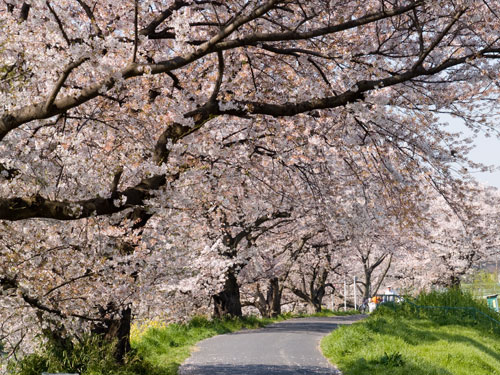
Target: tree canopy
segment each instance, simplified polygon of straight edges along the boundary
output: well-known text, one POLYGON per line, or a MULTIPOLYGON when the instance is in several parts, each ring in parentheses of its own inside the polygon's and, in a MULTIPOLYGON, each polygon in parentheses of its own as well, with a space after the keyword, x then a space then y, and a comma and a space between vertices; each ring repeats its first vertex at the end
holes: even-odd
POLYGON ((466 159, 470 144, 441 123, 442 113, 460 117, 471 130, 496 133, 495 122, 498 118, 500 35, 500 2, 491 0, 132 0, 120 1, 59 0, 5 1, 0 6, 0 284, 6 295, 0 298, 1 337, 14 349, 23 337, 47 326, 62 336, 87 329, 110 335, 110 326, 130 324, 131 312, 165 308, 172 293, 210 300, 220 314, 237 312, 242 283, 249 284, 247 292, 268 312, 286 282, 291 293, 311 302, 349 268, 365 274, 365 292, 369 294, 372 270, 399 266, 400 279, 418 269, 420 279, 429 282, 429 263, 421 260, 437 255, 451 277, 466 271, 495 242, 494 209, 481 217, 483 209, 496 204, 496 193, 476 187, 467 170, 480 167, 466 159), (273 288, 267 299, 261 290, 264 280, 273 288), (465 250, 458 243, 474 243, 465 250), (436 246, 436 238, 448 237, 436 246))

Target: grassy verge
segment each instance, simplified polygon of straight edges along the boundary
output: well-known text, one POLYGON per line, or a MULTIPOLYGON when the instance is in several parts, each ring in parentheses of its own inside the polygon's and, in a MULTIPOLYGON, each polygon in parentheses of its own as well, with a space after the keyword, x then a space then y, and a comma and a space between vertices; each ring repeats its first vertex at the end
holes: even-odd
MULTIPOLYGON (((500 375, 500 332, 486 321, 476 320, 469 316, 462 316, 457 311, 434 309, 424 310, 415 315, 410 306, 403 306, 397 308, 391 307, 382 308, 367 319, 351 326, 341 327, 323 339, 321 345, 324 355, 342 371, 344 375, 359 375, 364 374, 379 375, 383 374, 400 375, 406 374, 419 375, 500 375)), ((416 302, 430 306, 476 306, 497 319, 497 314, 486 309, 483 304, 472 299, 469 295, 455 291, 444 293, 423 294, 416 302)))
MULTIPOLYGON (((188 324, 171 324, 163 326, 159 326, 154 324, 150 325, 145 329, 136 329, 131 341, 133 347, 150 368, 154 368, 157 373, 163 375, 172 375, 177 374, 177 369, 184 360, 188 358, 195 344, 201 340, 220 334, 233 332, 244 329, 251 329, 263 327, 271 323, 297 317, 304 317, 307 315, 296 315, 286 314, 272 319, 249 317, 219 320, 210 320, 200 317, 193 318, 188 324)), ((334 312, 326 310, 315 314, 311 316, 322 316, 349 315, 357 313, 349 311, 345 312, 334 312)))
POLYGON ((180 364, 190 355, 192 348, 198 341, 220 334, 229 333, 243 329, 260 328, 279 319, 260 319, 253 317, 248 317, 236 319, 210 320, 200 317, 196 317, 186 324, 170 324, 163 327, 151 327, 147 329, 141 334, 133 338, 131 343, 133 347, 144 361, 155 367, 158 372, 165 375, 172 375, 177 374, 177 370, 180 364))
MULTIPOLYGON (((38 375, 43 372, 54 373, 77 373, 83 375, 172 375, 177 374, 178 367, 190 354, 195 344, 201 340, 216 335, 247 329, 259 328, 271 323, 291 318, 304 316, 285 314, 273 319, 263 319, 252 317, 218 320, 210 320, 200 317, 196 317, 186 324, 166 324, 159 321, 150 321, 140 325, 134 325, 131 334, 131 344, 133 349, 126 357, 123 363, 118 363, 114 356, 115 349, 114 344, 108 342, 97 336, 86 336, 78 340, 67 339, 62 341, 54 340, 47 336, 41 343, 37 351, 26 356, 19 360, 11 360, 8 364, 8 373, 14 375, 38 375)), ((356 312, 334 313, 328 310, 313 315, 316 316, 347 315, 356 312)), ((4 364, 0 362, 0 373, 4 364)))

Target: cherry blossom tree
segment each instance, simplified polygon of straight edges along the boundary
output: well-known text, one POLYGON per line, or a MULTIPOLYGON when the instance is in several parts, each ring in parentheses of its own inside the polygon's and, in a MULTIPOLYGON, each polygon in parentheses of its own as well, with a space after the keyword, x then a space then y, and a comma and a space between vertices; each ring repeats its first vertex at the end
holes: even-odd
POLYGON ((458 212, 453 211, 443 198, 429 192, 429 196, 433 204, 429 208, 428 219, 419 228, 415 228, 413 238, 415 247, 420 250, 400 253, 395 259, 394 270, 397 275, 396 279, 403 280, 402 285, 411 286, 417 289, 426 288, 430 286, 451 287, 459 286, 464 276, 468 275, 481 260, 488 259, 495 250, 497 242, 497 231, 495 221, 498 214, 498 191, 494 188, 488 188, 479 185, 469 188, 474 195, 474 199, 467 211, 467 216, 460 216, 458 212))
POLYGON ((291 275, 293 268, 297 261, 306 250, 305 245, 314 237, 310 230, 310 226, 307 231, 300 236, 296 229, 281 231, 281 241, 275 237, 268 248, 261 249, 258 253, 243 271, 243 293, 245 297, 244 305, 255 307, 263 317, 275 317, 282 313, 282 306, 291 304, 295 300, 290 296, 284 297, 289 294, 285 288, 286 283, 291 275))
POLYGON ((314 0, 306 2, 299 0, 143 0, 91 2, 87 0, 30 1, 7 0, 0 4, 0 218, 1 222, 0 285, 4 293, 0 301, 1 341, 14 350, 23 339, 44 328, 62 337, 89 330, 120 339, 122 353, 126 351, 130 316, 168 283, 178 283, 190 272, 181 261, 188 254, 201 261, 203 253, 220 253, 215 262, 203 264, 223 278, 211 296, 220 295, 238 257, 224 256, 224 251, 244 248, 244 253, 263 246, 251 238, 265 228, 258 219, 291 210, 295 218, 314 214, 330 232, 329 239, 341 232, 338 211, 327 209, 348 204, 352 196, 344 192, 358 184, 365 195, 374 177, 384 193, 376 202, 410 195, 415 199, 403 207, 419 212, 425 198, 417 198, 422 185, 432 186, 458 211, 467 170, 452 171, 455 165, 467 167, 467 145, 439 125, 438 113, 461 115, 471 129, 493 129, 497 109, 500 42, 493 31, 499 27, 500 4, 491 0, 314 0), (287 196, 286 184, 294 188, 287 196))
MULTIPOLYGON (((362 300, 366 300, 378 293, 391 267, 394 256, 411 254, 414 250, 414 243, 415 219, 421 220, 428 212, 422 208, 420 212, 415 209, 408 211, 412 217, 410 218, 404 215, 394 216, 394 206, 384 206, 383 202, 374 203, 366 202, 353 205, 353 211, 346 218, 345 230, 350 241, 343 253, 344 264, 348 267, 344 267, 344 273, 349 273, 358 277, 356 285, 360 292, 362 300)), ((415 198, 406 196, 399 199, 415 201, 415 198)), ((401 208, 406 209, 407 205, 401 208)))

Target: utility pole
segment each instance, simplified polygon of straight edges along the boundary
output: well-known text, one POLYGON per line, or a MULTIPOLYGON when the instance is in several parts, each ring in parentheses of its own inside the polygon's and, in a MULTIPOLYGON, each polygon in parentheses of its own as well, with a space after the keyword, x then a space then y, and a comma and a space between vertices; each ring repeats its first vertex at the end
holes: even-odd
POLYGON ((344 275, 344 311, 348 310, 347 309, 346 299, 347 297, 347 290, 346 279, 344 275))
POLYGON ((357 292, 356 290, 357 278, 358 277, 354 276, 354 286, 353 284, 354 292, 354 308, 356 311, 357 307, 357 292))
POLYGON ((500 284, 500 275, 498 263, 500 255, 500 252, 498 252, 495 260, 496 264, 496 269, 497 283, 500 284))

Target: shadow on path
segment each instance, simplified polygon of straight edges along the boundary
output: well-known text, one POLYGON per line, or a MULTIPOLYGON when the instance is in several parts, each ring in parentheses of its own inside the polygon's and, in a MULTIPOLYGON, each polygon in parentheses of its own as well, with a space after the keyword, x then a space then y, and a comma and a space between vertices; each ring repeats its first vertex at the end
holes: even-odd
POLYGON ((323 336, 329 333, 340 325, 345 324, 350 324, 358 320, 363 319, 367 315, 358 315, 354 316, 345 316, 325 318, 326 317, 317 317, 297 318, 285 321, 274 323, 261 329, 253 330, 245 330, 232 333, 229 335, 249 334, 247 333, 256 332, 261 333, 263 332, 272 334, 279 333, 295 333, 317 335, 323 336))
POLYGON ((216 336, 202 341, 197 345, 197 350, 192 355, 179 369, 179 375, 326 375, 336 375, 340 374, 322 355, 319 349, 319 342, 321 338, 329 333, 340 325, 353 323, 365 316, 359 316, 297 318, 272 324, 260 329, 241 331, 225 335, 216 336))
POLYGON ((243 365, 223 364, 207 365, 186 365, 182 372, 180 372, 181 375, 185 372, 191 375, 203 375, 207 374, 220 375, 226 375, 230 374, 235 375, 299 375, 336 375, 340 373, 334 369, 322 367, 274 365, 248 364, 243 365))
POLYGON ((338 327, 338 323, 328 322, 315 322, 307 321, 301 322, 295 321, 293 322, 284 322, 266 327, 266 331, 269 333, 275 333, 279 332, 288 333, 298 333, 321 334, 327 334, 338 327))

